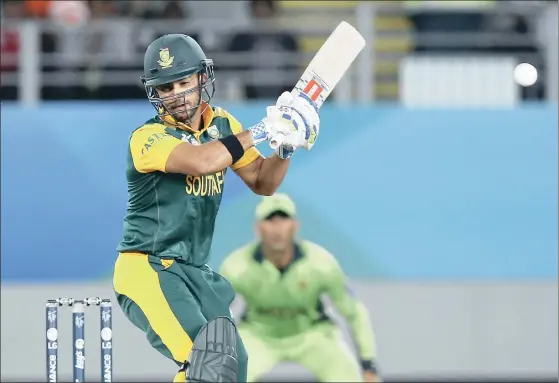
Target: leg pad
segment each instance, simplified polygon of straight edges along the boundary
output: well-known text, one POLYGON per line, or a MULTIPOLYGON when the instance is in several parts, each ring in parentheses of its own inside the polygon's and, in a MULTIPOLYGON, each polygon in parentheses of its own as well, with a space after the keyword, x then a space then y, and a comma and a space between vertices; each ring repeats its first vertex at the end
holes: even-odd
POLYGON ((210 321, 204 325, 194 340, 193 347, 186 365, 186 381, 201 382, 236 382, 238 365, 237 356, 237 332, 235 324, 228 317, 219 317, 210 321))

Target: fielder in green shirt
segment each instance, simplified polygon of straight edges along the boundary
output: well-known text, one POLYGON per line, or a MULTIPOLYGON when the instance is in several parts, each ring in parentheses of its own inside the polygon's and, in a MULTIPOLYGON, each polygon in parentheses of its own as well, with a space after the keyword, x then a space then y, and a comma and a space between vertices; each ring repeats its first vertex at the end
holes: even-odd
POLYGON ((245 310, 238 320, 238 329, 249 355, 247 382, 254 382, 261 378, 277 364, 285 361, 296 362, 311 371, 320 382, 362 381, 371 382, 379 381, 375 360, 374 336, 367 308, 348 291, 345 275, 333 255, 318 245, 309 241, 295 239, 299 224, 296 218, 296 208, 292 200, 284 193, 262 198, 256 210, 257 229, 260 240, 236 250, 225 259, 220 272, 231 284, 237 295, 242 297, 246 304, 245 310), (348 344, 344 341, 342 333, 327 314, 322 299, 324 295, 328 296, 340 314, 344 316, 353 334, 358 350, 358 359, 354 356, 348 344))

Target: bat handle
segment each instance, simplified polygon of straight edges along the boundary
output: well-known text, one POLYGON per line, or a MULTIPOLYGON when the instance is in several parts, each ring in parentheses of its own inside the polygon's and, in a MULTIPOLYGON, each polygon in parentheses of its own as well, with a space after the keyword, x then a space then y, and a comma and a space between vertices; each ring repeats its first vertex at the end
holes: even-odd
POLYGON ((271 138, 269 144, 272 149, 275 150, 281 146, 283 142, 283 139, 284 135, 280 133, 278 133, 271 138))

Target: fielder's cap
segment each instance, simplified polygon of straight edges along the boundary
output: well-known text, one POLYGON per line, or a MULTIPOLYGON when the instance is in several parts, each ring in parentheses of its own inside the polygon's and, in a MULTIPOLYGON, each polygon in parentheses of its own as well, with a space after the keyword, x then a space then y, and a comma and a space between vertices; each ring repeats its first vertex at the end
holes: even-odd
POLYGON ((255 216, 256 220, 261 220, 265 219, 274 213, 279 212, 284 214, 290 217, 296 217, 296 208, 294 203, 290 197, 286 194, 282 193, 277 193, 271 196, 264 196, 256 208, 255 216))

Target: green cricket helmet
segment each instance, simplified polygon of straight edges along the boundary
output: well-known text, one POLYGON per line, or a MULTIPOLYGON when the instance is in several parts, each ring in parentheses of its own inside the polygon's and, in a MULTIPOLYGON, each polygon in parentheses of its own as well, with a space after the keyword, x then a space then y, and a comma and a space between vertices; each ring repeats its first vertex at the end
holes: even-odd
POLYGON ((148 46, 144 56, 144 73, 141 78, 146 90, 148 99, 161 117, 169 116, 174 118, 175 114, 183 112, 190 116, 189 111, 196 110, 204 103, 208 105, 212 98, 215 90, 214 85, 215 78, 213 61, 207 58, 199 44, 192 37, 182 34, 168 34, 157 39, 148 46), (180 93, 163 98, 159 96, 157 88, 188 77, 198 73, 198 86, 180 93), (200 91, 200 98, 198 104, 192 107, 187 107, 185 103, 186 95, 196 91, 200 91), (179 110, 172 111, 164 104, 181 99, 185 107, 179 110))

